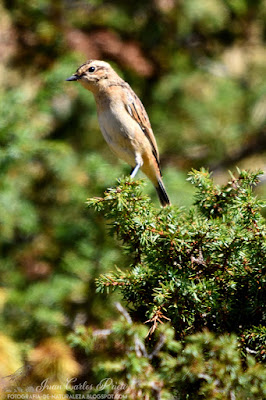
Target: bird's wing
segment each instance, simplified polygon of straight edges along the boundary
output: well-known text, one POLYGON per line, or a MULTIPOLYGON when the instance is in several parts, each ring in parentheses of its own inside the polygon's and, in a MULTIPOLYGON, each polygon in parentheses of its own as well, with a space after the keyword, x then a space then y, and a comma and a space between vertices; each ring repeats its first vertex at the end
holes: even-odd
POLYGON ((139 125, 141 129, 147 138, 152 148, 152 152, 155 158, 160 170, 159 154, 156 142, 151 126, 148 116, 144 107, 140 100, 128 84, 126 88, 127 95, 126 110, 131 116, 139 125))

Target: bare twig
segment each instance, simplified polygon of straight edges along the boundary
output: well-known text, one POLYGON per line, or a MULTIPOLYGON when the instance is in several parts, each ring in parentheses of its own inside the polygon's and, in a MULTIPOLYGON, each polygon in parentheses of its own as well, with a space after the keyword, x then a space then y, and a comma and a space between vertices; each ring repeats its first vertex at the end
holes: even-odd
POLYGON ((144 344, 143 343, 136 334, 134 337, 135 345, 135 350, 138 357, 140 357, 145 356, 143 357, 149 358, 149 356, 146 349, 144 344))
POLYGON ((123 306, 118 302, 116 302, 115 305, 117 309, 124 317, 129 324, 132 324, 132 320, 129 314, 123 306))
POLYGON ((163 346, 165 342, 166 338, 164 334, 160 334, 159 340, 158 341, 153 351, 148 355, 148 359, 151 360, 157 355, 163 346))
POLYGON ((97 330, 93 331, 93 336, 107 336, 111 334, 112 332, 112 330, 110 329, 103 329, 101 330, 97 330))

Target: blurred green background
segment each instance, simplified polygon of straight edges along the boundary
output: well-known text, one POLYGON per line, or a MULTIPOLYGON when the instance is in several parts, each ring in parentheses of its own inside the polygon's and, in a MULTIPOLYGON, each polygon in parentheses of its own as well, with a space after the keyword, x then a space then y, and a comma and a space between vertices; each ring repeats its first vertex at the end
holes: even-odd
MULTIPOLYGON (((187 207, 192 204, 193 188, 186 180, 188 170, 204 166, 213 171, 216 182, 226 182, 228 169, 235 170, 235 166, 254 170, 265 169, 266 137, 266 23, 266 2, 262 0, 129 0, 125 1, 79 0, 1 0, 0 5, 0 199, 0 277, 1 337, 0 376, 12 373, 22 365, 23 357, 36 360, 48 351, 54 351, 66 376, 72 376, 82 369, 81 362, 77 364, 65 338, 78 325, 83 324, 96 328, 106 328, 116 316, 112 301, 104 295, 95 293, 94 278, 116 266, 123 269, 125 261, 118 244, 108 237, 108 228, 103 219, 86 208, 85 202, 88 197, 101 196, 105 188, 116 185, 116 179, 129 173, 130 167, 117 160, 110 151, 100 133, 93 96, 79 85, 64 81, 87 59, 102 59, 109 62, 132 87, 142 100, 149 115, 159 148, 165 184, 173 204, 187 207)), ((159 208, 154 188, 148 182, 145 189, 159 208)), ((258 189, 258 196, 266 197, 263 177, 258 189)))

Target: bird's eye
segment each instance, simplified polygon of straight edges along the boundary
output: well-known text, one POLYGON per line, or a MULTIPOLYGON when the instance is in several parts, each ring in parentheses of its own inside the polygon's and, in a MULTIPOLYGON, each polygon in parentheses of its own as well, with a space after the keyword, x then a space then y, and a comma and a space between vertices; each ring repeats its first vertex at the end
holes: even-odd
POLYGON ((95 71, 95 67, 91 66, 91 67, 87 70, 91 73, 95 71))

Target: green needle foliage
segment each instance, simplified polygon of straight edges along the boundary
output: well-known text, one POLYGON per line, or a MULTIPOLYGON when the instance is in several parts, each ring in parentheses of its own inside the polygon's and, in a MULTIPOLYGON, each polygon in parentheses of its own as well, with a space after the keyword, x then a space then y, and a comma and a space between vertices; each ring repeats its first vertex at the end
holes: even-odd
POLYGON ((206 399, 213 400, 218 399, 222 400, 235 398, 239 400, 264 399, 266 394, 265 375, 264 366, 255 363, 253 358, 249 356, 244 367, 241 359, 236 336, 226 334, 217 336, 207 331, 188 336, 182 343, 174 339, 174 329, 167 324, 158 327, 152 340, 147 342, 148 327, 131 322, 123 317, 114 324, 110 332, 92 331, 81 328, 69 338, 72 344, 84 350, 94 365, 93 373, 103 385, 92 385, 87 393, 93 394, 110 394, 124 396, 119 398, 134 399, 191 400, 206 399))
POLYGON ((88 204, 100 210, 110 222, 111 230, 123 243, 123 247, 130 256, 131 261, 127 271, 119 271, 104 275, 98 280, 98 291, 119 287, 132 313, 141 317, 142 322, 149 318, 154 325, 162 318, 169 318, 175 328, 176 335, 181 338, 190 333, 199 331, 206 327, 215 332, 237 332, 265 322, 265 264, 266 259, 265 222, 259 211, 263 203, 255 198, 252 193, 252 188, 258 181, 258 174, 242 171, 237 178, 233 177, 225 186, 221 187, 214 184, 208 171, 191 172, 189 179, 197 188, 195 206, 187 212, 169 207, 161 210, 154 209, 148 199, 141 197, 139 183, 122 180, 117 188, 106 191, 104 198, 90 200, 88 204))
POLYGON ((108 356, 114 360, 109 362, 98 350, 103 339, 84 328, 71 337, 72 344, 81 347, 94 357, 94 372, 99 379, 107 376, 124 383, 128 389, 123 391, 133 399, 138 398, 189 399, 262 399, 266 396, 265 371, 260 364, 265 358, 265 326, 266 315, 265 300, 266 266, 265 221, 259 212, 264 203, 256 199, 252 189, 259 181, 259 173, 241 171, 224 186, 215 185, 208 171, 203 170, 190 172, 189 180, 196 188, 195 205, 188 211, 171 207, 155 209, 149 199, 141 195, 141 182, 134 182, 126 178, 119 181, 119 185, 105 192, 104 197, 89 199, 88 205, 104 215, 109 224, 110 233, 118 238, 129 261, 127 271, 116 268, 116 272, 102 275, 97 281, 98 291, 103 292, 119 288, 130 314, 126 316, 127 322, 115 323, 105 339, 103 347, 108 352, 119 344, 123 347, 108 356), (137 397, 137 386, 144 397, 137 397), (137 336, 142 344, 135 345, 137 336), (258 364, 251 354, 256 356, 258 364))

